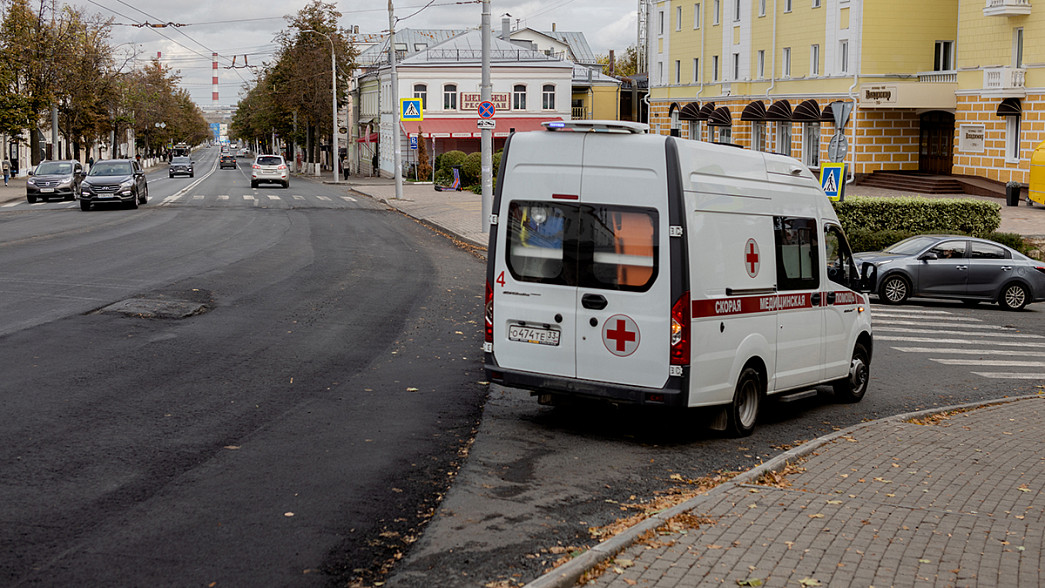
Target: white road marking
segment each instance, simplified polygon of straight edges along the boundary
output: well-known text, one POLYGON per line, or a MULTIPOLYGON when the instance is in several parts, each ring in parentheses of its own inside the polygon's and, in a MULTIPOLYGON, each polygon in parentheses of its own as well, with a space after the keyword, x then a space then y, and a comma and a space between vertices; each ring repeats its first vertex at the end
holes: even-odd
POLYGON ((1013 350, 960 349, 956 348, 915 347, 894 347, 893 349, 903 353, 920 353, 946 355, 1001 355, 1012 356, 1013 350))
POLYGON ((229 200, 229 195, 218 195, 218 200, 220 201, 229 200))
POLYGON ((969 324, 941 322, 912 321, 898 320, 882 320, 880 321, 876 319, 874 322, 876 327, 880 325, 891 325, 912 326, 929 327, 952 328, 979 329, 991 329, 998 330, 1003 329, 1012 330, 1008 327, 985 324, 969 324))
POLYGON ((349 196, 342 196, 341 198, 346 201, 349 202, 356 202, 358 201, 354 198, 349 196))
POLYGON ((268 199, 273 200, 280 200, 280 197, 276 195, 267 195, 268 199))
POLYGON ((1045 368, 1045 362, 1039 361, 998 360, 951 359, 932 358, 931 361, 945 365, 975 366, 990 367, 1028 367, 1045 368))
POLYGON ((874 307, 874 313, 886 315, 901 314, 924 315, 949 315, 953 313, 948 311, 936 310, 927 310, 911 308, 893 309, 885 308, 879 305, 874 307))
POLYGON ((195 200, 203 200, 205 197, 205 195, 194 195, 192 199, 195 200))
POLYGON ((1045 381, 1045 372, 1037 373, 1024 373, 1014 372, 1010 373, 1000 372, 972 372, 973 374, 992 379, 1005 379, 1028 380, 1036 380, 1045 381))
POLYGON ((5 208, 12 207, 16 206, 22 203, 22 201, 15 201, 13 202, 7 203, 0 206, 1 207, 5 208))
POLYGON ((243 196, 244 200, 253 201, 255 200, 255 197, 252 195, 245 195, 243 196))
POLYGON ((324 196, 317 196, 318 199, 324 201, 331 201, 331 198, 324 196))
POLYGON ((163 205, 171 203, 181 199, 180 198, 184 194, 180 192, 173 195, 167 197, 162 200, 160 204, 163 205))
POLYGON ((876 336, 875 341, 890 341, 920 343, 933 343, 959 345, 968 345, 972 344, 979 345, 1022 346, 1029 344, 1025 341, 994 341, 970 339, 942 339, 894 336, 884 336, 880 337, 876 336))
POLYGON ((304 196, 298 195, 293 195, 292 198, 296 200, 304 200, 305 198, 304 196))
POLYGON ((879 327, 874 330, 880 332, 922 334, 971 335, 978 337, 1007 337, 1019 339, 1045 339, 1045 336, 1030 334, 1006 333, 977 332, 931 329, 920 329, 885 327, 879 327))

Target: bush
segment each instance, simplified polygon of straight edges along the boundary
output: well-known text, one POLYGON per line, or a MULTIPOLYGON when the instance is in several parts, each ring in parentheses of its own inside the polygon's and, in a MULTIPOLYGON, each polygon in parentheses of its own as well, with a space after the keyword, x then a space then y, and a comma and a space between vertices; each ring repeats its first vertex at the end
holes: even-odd
POLYGON ((467 185, 481 184, 481 154, 479 151, 468 154, 462 167, 462 184, 467 185))
POLYGON ((912 234, 943 233, 958 233, 986 237, 995 232, 1000 224, 1000 205, 994 202, 971 199, 908 197, 887 198, 851 197, 842 202, 835 203, 835 208, 846 234, 855 234, 861 230, 873 232, 886 231, 900 231, 912 234))
POLYGON ((449 171, 455 166, 463 166, 467 156, 464 152, 457 150, 452 150, 444 153, 437 158, 437 169, 449 171))

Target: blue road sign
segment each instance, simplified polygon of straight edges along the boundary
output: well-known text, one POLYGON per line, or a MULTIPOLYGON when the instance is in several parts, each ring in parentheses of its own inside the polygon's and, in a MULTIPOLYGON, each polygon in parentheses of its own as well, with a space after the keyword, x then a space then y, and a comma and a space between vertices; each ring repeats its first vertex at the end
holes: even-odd
POLYGON ((410 150, 414 150, 418 149, 418 137, 415 135, 413 135, 409 137, 410 145, 410 150))
POLYGON ((421 98, 400 98, 400 120, 405 121, 423 121, 423 110, 421 98))
POLYGON ((495 108, 493 104, 489 101, 485 101, 480 103, 478 107, 478 114, 480 118, 486 119, 493 118, 495 114, 495 108))
POLYGON ((844 198, 845 180, 845 166, 844 162, 821 162, 820 173, 820 179, 822 188, 831 201, 840 201, 844 198))

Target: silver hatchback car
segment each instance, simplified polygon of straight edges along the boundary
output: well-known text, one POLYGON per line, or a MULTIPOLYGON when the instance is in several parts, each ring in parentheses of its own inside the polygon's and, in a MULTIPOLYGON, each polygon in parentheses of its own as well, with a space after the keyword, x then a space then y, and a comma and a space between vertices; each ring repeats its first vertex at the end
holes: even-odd
POLYGON ((277 183, 282 184, 284 188, 289 188, 289 169, 284 159, 281 155, 258 155, 255 159, 252 165, 251 178, 251 188, 257 188, 260 183, 265 182, 277 183))
POLYGON ((925 235, 907 238, 882 251, 854 254, 858 267, 867 261, 877 268, 877 291, 880 301, 889 304, 901 304, 913 296, 920 297, 958 299, 970 306, 986 301, 994 301, 1007 310, 1021 310, 1028 303, 1045 300, 1045 262, 1034 260, 1008 247, 989 240, 957 235, 925 235))

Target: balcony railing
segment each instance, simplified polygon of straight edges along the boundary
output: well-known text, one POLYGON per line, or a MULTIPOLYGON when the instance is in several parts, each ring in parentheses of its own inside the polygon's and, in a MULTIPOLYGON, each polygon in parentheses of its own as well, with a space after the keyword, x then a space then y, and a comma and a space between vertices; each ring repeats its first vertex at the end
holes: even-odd
POLYGON ((585 120, 589 118, 585 108, 583 107, 572 107, 572 111, 571 116, 573 120, 585 120))
POLYGON ((983 86, 984 90, 1010 90, 1017 89, 1021 90, 1025 88, 1025 80, 1026 70, 1021 68, 1007 67, 984 68, 983 86))
POLYGON ((933 71, 931 72, 919 72, 918 74, 919 82, 926 83, 957 83, 957 71, 933 71))
POLYGON ((1031 12, 1031 0, 986 0, 984 11, 984 16, 1018 16, 1029 15, 1031 12))

